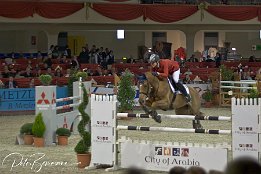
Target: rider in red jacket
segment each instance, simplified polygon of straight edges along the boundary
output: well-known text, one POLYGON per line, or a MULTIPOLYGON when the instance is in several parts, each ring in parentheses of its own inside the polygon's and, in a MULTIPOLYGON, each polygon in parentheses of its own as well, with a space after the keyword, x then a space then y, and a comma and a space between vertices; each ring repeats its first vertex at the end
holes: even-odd
POLYGON ((160 59, 158 55, 156 54, 152 54, 150 57, 149 64, 150 62, 152 69, 153 67, 153 71, 152 73, 153 75, 162 77, 167 78, 170 76, 171 76, 175 84, 174 84, 178 89, 184 96, 186 100, 186 102, 190 102, 191 99, 185 88, 182 83, 179 82, 180 68, 178 62, 172 60, 166 59, 160 59))

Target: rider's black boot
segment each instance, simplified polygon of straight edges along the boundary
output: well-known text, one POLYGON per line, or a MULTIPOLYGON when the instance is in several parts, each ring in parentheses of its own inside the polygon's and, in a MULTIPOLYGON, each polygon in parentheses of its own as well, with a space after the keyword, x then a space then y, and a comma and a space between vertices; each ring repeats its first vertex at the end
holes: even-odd
POLYGON ((183 95, 184 96, 187 103, 189 103, 191 101, 191 97, 190 96, 187 92, 184 86, 183 87, 183 83, 182 85, 179 81, 177 84, 176 82, 176 86, 183 95))

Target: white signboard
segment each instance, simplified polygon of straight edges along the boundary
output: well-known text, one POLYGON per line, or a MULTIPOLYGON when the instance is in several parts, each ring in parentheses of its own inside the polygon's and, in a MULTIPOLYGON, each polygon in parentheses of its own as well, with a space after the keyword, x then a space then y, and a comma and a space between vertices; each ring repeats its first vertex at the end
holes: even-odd
POLYGON ((130 141, 126 141, 121 144, 121 167, 126 168, 132 167, 136 167, 147 170, 168 171, 172 168, 176 166, 181 166, 187 168, 191 166, 198 166, 202 167, 206 170, 218 170, 223 171, 227 164, 227 149, 217 148, 188 147, 184 146, 185 147, 170 145, 162 145, 133 143, 130 141))

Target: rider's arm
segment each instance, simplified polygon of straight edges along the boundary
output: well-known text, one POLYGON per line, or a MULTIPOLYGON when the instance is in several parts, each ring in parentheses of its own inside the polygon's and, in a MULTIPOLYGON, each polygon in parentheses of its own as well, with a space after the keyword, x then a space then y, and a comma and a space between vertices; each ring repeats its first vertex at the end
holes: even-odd
POLYGON ((167 61, 166 61, 159 62, 162 64, 159 66, 163 67, 163 73, 159 73, 159 76, 166 78, 168 77, 169 73, 169 69, 168 62, 167 61))

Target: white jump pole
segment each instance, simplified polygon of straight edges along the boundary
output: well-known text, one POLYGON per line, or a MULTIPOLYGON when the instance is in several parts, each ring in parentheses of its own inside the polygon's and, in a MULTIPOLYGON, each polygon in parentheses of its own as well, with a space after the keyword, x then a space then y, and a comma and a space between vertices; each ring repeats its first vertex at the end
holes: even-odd
MULTIPOLYGON (((204 120, 221 121, 231 121, 231 117, 223 116, 201 116, 185 115, 172 115, 158 114, 163 118, 179 119, 196 120, 204 120)), ((117 117, 127 117, 144 118, 150 118, 152 117, 148 114, 138 113, 135 114, 131 113, 117 113, 117 117)))

